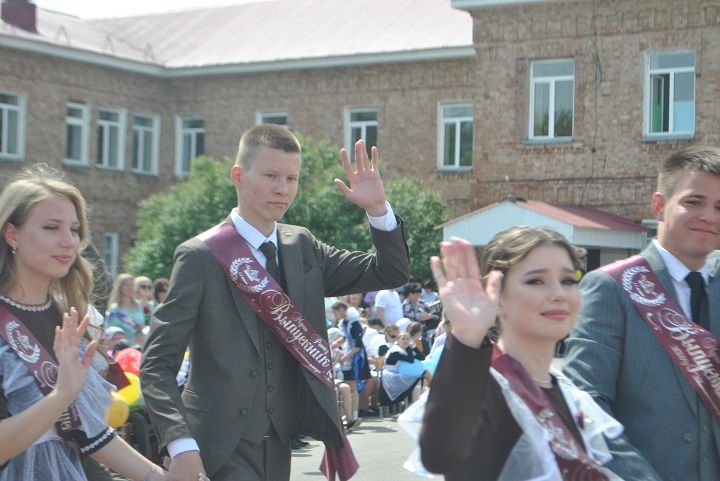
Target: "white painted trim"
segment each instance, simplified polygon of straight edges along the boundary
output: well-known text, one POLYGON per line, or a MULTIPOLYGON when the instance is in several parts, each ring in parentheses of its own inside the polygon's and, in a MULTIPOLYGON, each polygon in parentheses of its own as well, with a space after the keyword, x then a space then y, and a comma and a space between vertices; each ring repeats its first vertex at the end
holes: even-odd
MULTIPOLYGON (((182 159, 183 137, 186 132, 193 135, 193 139, 191 143, 191 149, 196 150, 196 143, 195 134, 202 132, 204 136, 206 132, 205 128, 204 117, 198 115, 188 114, 175 115, 176 139, 175 172, 176 177, 186 177, 190 173, 182 171, 182 159), (182 125, 184 120, 203 120, 203 128, 197 128, 183 129, 182 125)), ((190 159, 191 163, 194 157, 190 159)))
POLYGON ((255 125, 259 125, 265 123, 264 120, 265 117, 276 116, 285 116, 286 123, 282 126, 288 127, 289 119, 289 114, 287 110, 279 109, 272 109, 262 110, 256 110, 255 125))
MULTIPOLYGON (((18 152, 15 154, 4 154, 0 153, 0 161, 21 162, 25 160, 25 136, 26 130, 28 95, 24 93, 13 91, 0 90, 1 94, 17 97, 18 101, 16 108, 11 105, 8 105, 8 110, 15 110, 18 114, 18 121, 17 132, 18 136, 17 140, 18 144, 18 152)), ((0 136, 4 135, 0 129, 0 136)), ((2 115, 2 111, 0 111, 0 115, 2 115)))
POLYGON ((18 38, 0 34, 0 47, 22 50, 45 55, 162 78, 184 78, 189 77, 282 71, 303 69, 326 68, 388 63, 411 62, 465 58, 475 57, 475 51, 472 45, 452 47, 443 47, 405 51, 347 55, 259 62, 239 63, 220 65, 170 67, 157 64, 149 64, 51 43, 18 38))
POLYGON ((521 4, 542 3, 548 3, 555 0, 452 0, 450 5, 454 8, 461 9, 477 9, 491 7, 498 7, 521 4))
POLYGON ((449 172, 453 171, 460 172, 472 170, 472 165, 468 166, 460 166, 460 142, 461 134, 460 123, 463 121, 470 121, 473 125, 473 144, 470 151, 474 151, 474 118, 475 106, 473 101, 451 101, 449 102, 438 102, 437 125, 437 160, 436 165, 438 171, 449 172), (455 149, 456 158, 453 165, 444 165, 444 158, 445 132, 445 122, 444 107, 471 107, 474 113, 469 117, 453 117, 454 123, 456 124, 455 149))
MULTIPOLYGON (((362 129, 362 133, 361 138, 367 142, 367 128, 370 126, 374 126, 378 130, 377 134, 379 137, 379 109, 376 107, 345 107, 344 114, 345 147, 348 153, 348 156, 351 161, 354 160, 354 142, 352 138, 352 129, 356 127, 362 129), (373 111, 376 115, 375 121, 351 121, 351 115, 354 113, 369 113, 373 111)), ((366 144, 366 148, 371 147, 366 144)))
POLYGON ((136 112, 132 114, 131 123, 131 130, 133 140, 134 138, 136 127, 134 123, 135 117, 142 117, 151 120, 152 124, 150 128, 144 127, 138 127, 141 133, 149 129, 152 133, 152 140, 150 166, 150 170, 148 171, 132 167, 134 154, 132 141, 130 145, 131 149, 130 156, 131 162, 131 169, 133 173, 144 175, 158 175, 159 153, 159 141, 161 133, 160 124, 160 116, 156 114, 140 112, 136 112))
MULTIPOLYGON (((106 164, 110 157, 105 157, 105 152, 103 152, 103 163, 98 165, 97 160, 98 151, 94 160, 95 167, 104 170, 123 172, 125 169, 126 136, 127 122, 127 109, 108 108, 104 107, 97 107, 96 127, 103 125, 109 128, 118 127, 118 141, 117 166, 113 167, 106 164), (100 115, 101 111, 118 114, 118 121, 114 122, 100 119, 100 115)), ((109 142, 104 138, 103 145, 103 149, 109 153, 109 142)), ((97 128, 96 129, 97 136, 97 128)))
POLYGON ((119 235, 115 232, 105 232, 103 238, 103 258, 110 273, 113 278, 117 277, 118 271, 119 243, 119 235), (107 243, 108 239, 110 244, 110 252, 106 252, 107 243))
POLYGON ((652 140, 668 140, 694 138, 695 131, 697 126, 697 53, 695 50, 690 49, 686 50, 673 50, 649 52, 645 52, 644 65, 643 98, 643 141, 652 140), (651 95, 652 91, 651 78, 652 74, 669 74, 670 85, 668 86, 669 92, 669 119, 668 124, 672 129, 674 111, 673 107, 674 99, 674 82, 675 74, 691 72, 695 74, 693 80, 693 129, 690 131, 685 131, 651 132, 652 112, 652 104, 651 95), (681 53, 691 53, 694 55, 695 63, 694 67, 650 68, 651 57, 656 56, 671 55, 681 53))
POLYGON ((64 156, 67 151, 67 146, 64 142, 64 153, 63 164, 71 166, 80 166, 85 167, 89 165, 89 149, 90 127, 90 109, 89 105, 83 103, 72 101, 67 101, 66 108, 72 108, 79 109, 82 113, 82 118, 78 119, 73 117, 68 118, 66 111, 65 130, 65 142, 67 142, 67 128, 69 124, 81 127, 81 159, 70 159, 64 156), (73 119, 70 121, 67 119, 73 119))

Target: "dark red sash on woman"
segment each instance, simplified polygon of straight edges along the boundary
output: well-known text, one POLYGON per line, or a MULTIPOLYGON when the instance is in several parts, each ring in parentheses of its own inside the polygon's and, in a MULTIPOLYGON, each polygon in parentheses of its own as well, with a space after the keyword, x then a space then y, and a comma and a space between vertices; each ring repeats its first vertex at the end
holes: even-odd
MULTIPOLYGON (((47 395, 54 389, 57 379, 57 362, 51 355, 16 316, 4 306, 0 305, 0 335, 9 345, 32 374, 43 395, 47 395)), ((69 432, 81 426, 80 418, 75 404, 71 403, 55 424, 60 436, 67 437, 69 432)))
MULTIPOLYGON (((230 224, 225 222, 197 236, 200 240, 206 244, 237 290, 254 310, 280 342, 297 361, 304 368, 324 383, 335 397, 334 378, 330 356, 331 352, 326 336, 319 334, 281 287, 266 271, 255 258, 245 241, 230 224)), ((358 464, 342 428, 338 414, 335 423, 343 443, 343 448, 335 448, 326 444, 321 469, 329 480, 334 480, 336 472, 342 481, 350 479, 358 469, 358 464)))
POLYGON ((540 425, 544 427, 551 436, 549 443, 563 478, 566 481, 608 481, 607 477, 598 463, 591 459, 586 453, 583 446, 579 445, 571 432, 563 422, 544 392, 535 384, 519 362, 503 352, 495 345, 493 351, 492 367, 498 371, 508 381, 510 389, 523 401, 533 414, 540 425))
POLYGON ((656 336, 674 363, 714 417, 720 423, 720 359, 718 355, 718 340, 711 333, 689 319, 660 282, 645 258, 638 255, 602 268, 616 281, 630 298, 638 312, 656 336))

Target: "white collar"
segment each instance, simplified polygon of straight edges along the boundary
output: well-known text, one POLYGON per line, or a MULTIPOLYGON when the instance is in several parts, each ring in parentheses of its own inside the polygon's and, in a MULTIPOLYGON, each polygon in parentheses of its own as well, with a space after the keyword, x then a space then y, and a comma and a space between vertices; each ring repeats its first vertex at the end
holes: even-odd
POLYGON ((260 231, 250 224, 240 216, 236 208, 233 208, 230 214, 231 220, 237 232, 254 248, 259 250, 260 246, 264 243, 268 241, 272 242, 275 246, 277 250, 278 247, 277 234, 277 223, 274 224, 274 228, 270 235, 266 237, 260 231))
MULTIPOLYGON (((685 277, 692 271, 687 266, 658 242, 657 239, 653 239, 653 242, 664 262, 669 274, 675 281, 680 283, 685 282, 685 277)), ((702 275, 706 285, 709 283, 709 270, 706 262, 698 271, 702 275)))

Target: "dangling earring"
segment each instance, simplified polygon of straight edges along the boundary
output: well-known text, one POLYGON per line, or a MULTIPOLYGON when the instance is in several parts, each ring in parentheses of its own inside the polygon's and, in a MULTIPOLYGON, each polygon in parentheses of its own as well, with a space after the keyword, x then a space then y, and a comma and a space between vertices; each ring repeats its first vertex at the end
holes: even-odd
POLYGON ((11 247, 11 251, 12 255, 15 255, 16 253, 16 249, 15 247, 11 247))

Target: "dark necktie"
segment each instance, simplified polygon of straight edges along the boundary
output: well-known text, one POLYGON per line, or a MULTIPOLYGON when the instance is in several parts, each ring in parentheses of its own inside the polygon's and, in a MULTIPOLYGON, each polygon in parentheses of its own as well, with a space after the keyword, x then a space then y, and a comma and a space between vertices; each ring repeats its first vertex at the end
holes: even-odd
POLYGON ((709 309, 707 296, 705 290, 705 283, 701 274, 696 271, 692 271, 687 275, 685 279, 691 289, 691 308, 693 321, 706 329, 709 329, 709 309))
POLYGON ((280 283, 278 266, 277 259, 277 251, 274 243, 267 241, 260 246, 260 250, 265 256, 267 261, 266 264, 266 270, 270 276, 272 276, 279 285, 280 283))

